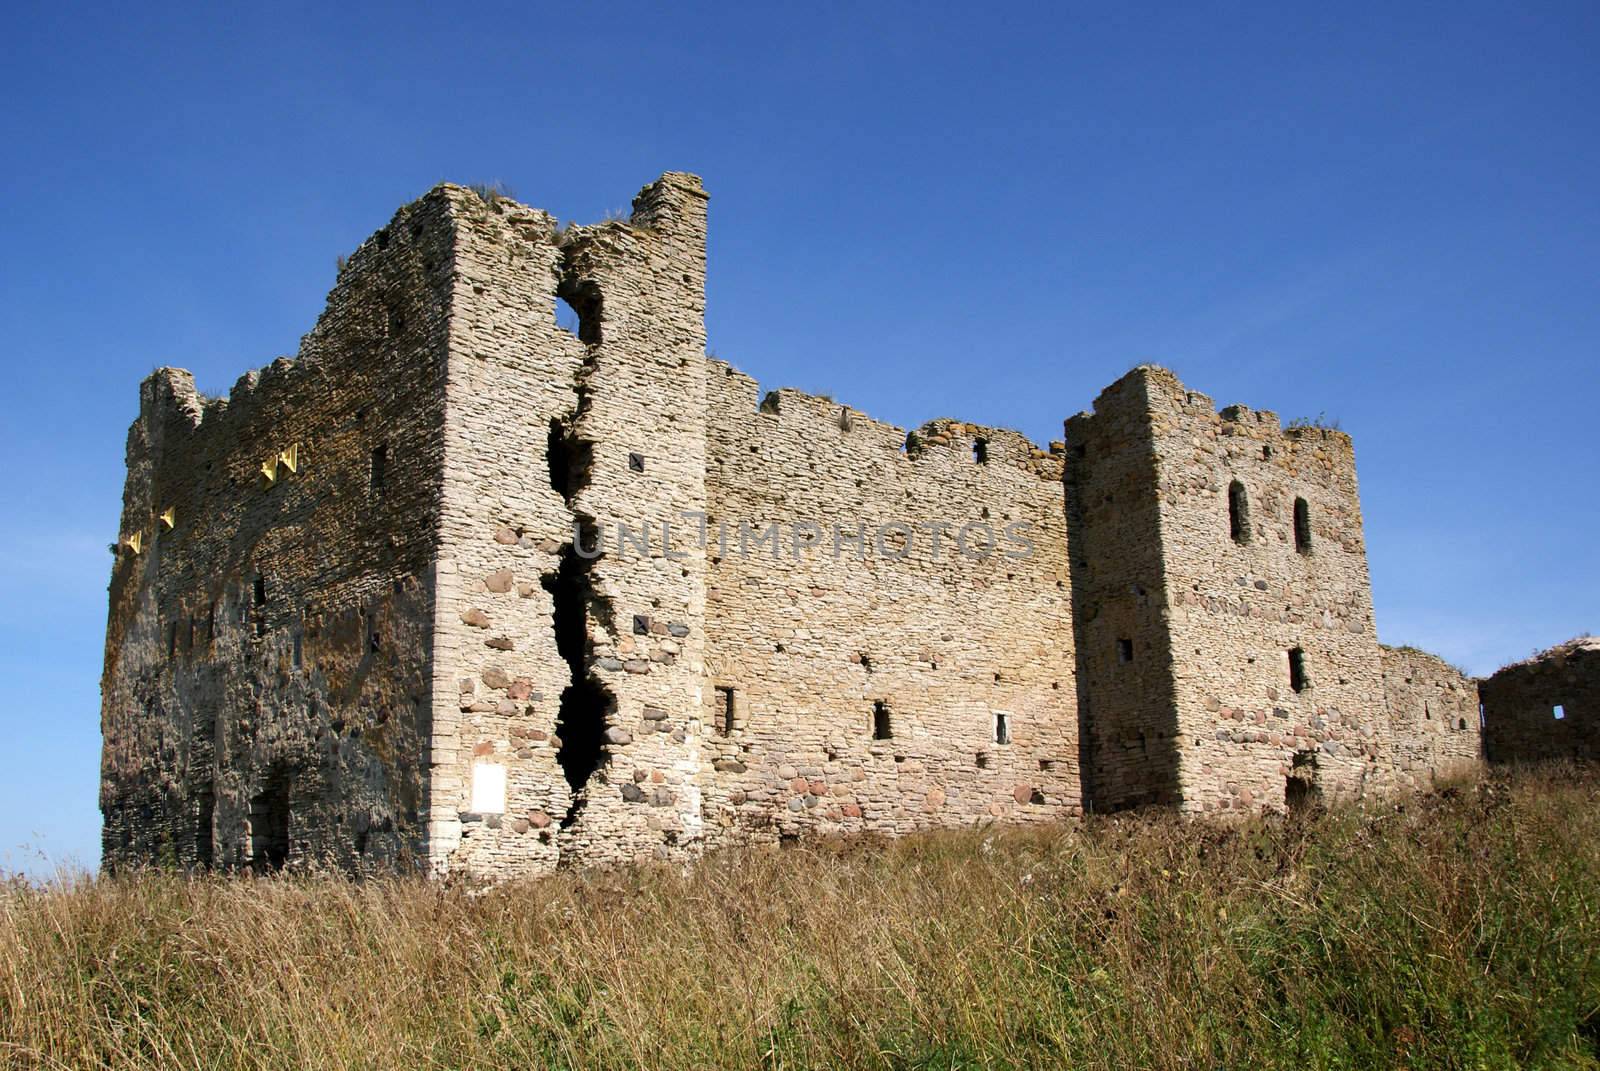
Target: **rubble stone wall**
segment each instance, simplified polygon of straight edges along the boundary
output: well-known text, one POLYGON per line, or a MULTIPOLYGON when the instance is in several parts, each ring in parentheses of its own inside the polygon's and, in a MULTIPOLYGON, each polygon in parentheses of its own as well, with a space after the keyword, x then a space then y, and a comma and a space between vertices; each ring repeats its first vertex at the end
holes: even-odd
POLYGON ((1482 739, 1478 682, 1438 657, 1411 647, 1382 647, 1385 692, 1393 738, 1397 779, 1406 787, 1427 789, 1438 779, 1477 765, 1482 760, 1482 739))
POLYGON ((1484 723, 1483 736, 1486 759, 1493 762, 1516 762, 1571 758, 1600 759, 1600 639, 1583 636, 1502 669, 1480 683, 1484 723))

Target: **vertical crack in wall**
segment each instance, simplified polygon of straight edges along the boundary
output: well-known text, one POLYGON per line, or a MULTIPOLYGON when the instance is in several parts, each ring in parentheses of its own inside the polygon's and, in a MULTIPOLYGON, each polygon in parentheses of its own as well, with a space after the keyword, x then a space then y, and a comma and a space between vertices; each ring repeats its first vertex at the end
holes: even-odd
POLYGON ((594 443, 579 434, 579 423, 591 405, 590 382, 598 357, 601 298, 596 284, 574 280, 564 251, 558 292, 580 315, 579 339, 586 344, 586 355, 574 378, 575 407, 567 416, 551 420, 546 444, 550 483, 571 512, 577 546, 565 542, 558 552, 559 567, 542 578, 542 586, 552 595, 554 636, 558 653, 569 667, 570 679, 560 698, 555 732, 560 741, 557 760, 572 791, 571 804, 560 826, 567 829, 576 822, 588 800, 589 788, 606 765, 605 738, 609 720, 616 708, 616 700, 592 668, 591 621, 607 631, 615 631, 610 602, 597 592, 591 573, 600 556, 580 554, 576 546, 598 550, 596 519, 577 505, 577 495, 588 485, 594 460, 594 443))
POLYGON ((570 682, 561 694, 555 731, 561 743, 556 758, 573 792, 572 801, 561 827, 569 827, 576 821, 586 801, 590 783, 607 762, 604 750, 606 726, 617 702, 590 667, 592 645, 589 634, 589 619, 604 601, 595 593, 589 571, 593 559, 584 558, 569 542, 559 550, 560 564, 557 570, 544 576, 541 583, 552 596, 555 640, 558 652, 570 669, 570 682))

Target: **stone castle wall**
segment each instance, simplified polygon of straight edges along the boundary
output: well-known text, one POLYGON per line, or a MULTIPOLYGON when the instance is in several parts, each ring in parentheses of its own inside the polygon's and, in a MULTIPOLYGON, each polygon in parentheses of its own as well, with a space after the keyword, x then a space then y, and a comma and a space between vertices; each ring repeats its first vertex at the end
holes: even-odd
POLYGON ((112 572, 103 692, 103 856, 107 866, 151 860, 258 865, 326 859, 348 869, 393 865, 422 851, 433 583, 430 566, 439 503, 450 244, 444 202, 431 196, 403 210, 343 266, 326 310, 294 361, 283 360, 241 379, 226 398, 202 398, 187 373, 163 368, 143 383, 139 416, 130 430, 121 535, 112 572), (293 449, 295 471, 278 456, 293 449))
POLYGON ((1483 712, 1484 754, 1491 762, 1517 762, 1556 759, 1600 759, 1600 638, 1582 637, 1560 645, 1524 661, 1506 666, 1480 683, 1483 712))
POLYGON ((1408 787, 1428 788, 1435 780, 1479 763, 1483 754, 1478 682, 1434 655, 1412 648, 1382 647, 1384 686, 1394 742, 1394 756, 1397 778, 1408 787))
POLYGON ((716 775, 705 806, 713 835, 765 839, 827 831, 896 831, 997 817, 1033 819, 1078 812, 1081 797, 1060 457, 1039 450, 1017 433, 941 420, 909 434, 826 399, 783 389, 758 400, 756 382, 715 361, 708 366, 708 550, 706 753, 716 775))
POLYGON ((440 185, 354 254, 299 358, 244 379, 227 402, 200 400, 185 374, 166 370, 149 379, 131 436, 124 534, 148 533, 114 568, 104 701, 106 860, 259 865, 324 861, 345 869, 414 865, 439 873, 506 876, 570 865, 681 857, 721 844, 1003 820, 1042 820, 1156 802, 1192 812, 1282 810, 1305 800, 1402 785, 1471 751, 1477 734, 1435 732, 1432 703, 1474 704, 1471 682, 1377 646, 1350 440, 1337 430, 1281 427, 1272 413, 1216 409, 1162 368, 1140 367, 1114 384, 1046 451, 1014 432, 941 418, 909 433, 830 400, 784 389, 762 397, 754 381, 704 353, 705 195, 694 175, 668 174, 639 193, 629 219, 576 227, 492 193, 440 185), (295 445, 298 472, 260 466, 295 445), (217 625, 202 643, 189 638, 215 605, 217 625))

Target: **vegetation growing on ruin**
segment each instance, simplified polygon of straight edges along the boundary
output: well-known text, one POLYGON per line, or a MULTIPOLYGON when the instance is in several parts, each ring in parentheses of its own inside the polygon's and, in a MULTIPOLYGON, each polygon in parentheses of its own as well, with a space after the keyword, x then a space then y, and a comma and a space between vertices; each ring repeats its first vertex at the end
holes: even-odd
POLYGON ((1034 1068, 1600 1067, 1600 771, 1557 768, 1457 782, 1433 797, 1225 827, 1152 814, 1093 820, 1081 826, 944 832, 887 843, 847 843, 715 854, 684 873, 666 869, 554 876, 482 893, 413 880, 80 877, 0 890, 0 1065, 24 1067, 1034 1068))

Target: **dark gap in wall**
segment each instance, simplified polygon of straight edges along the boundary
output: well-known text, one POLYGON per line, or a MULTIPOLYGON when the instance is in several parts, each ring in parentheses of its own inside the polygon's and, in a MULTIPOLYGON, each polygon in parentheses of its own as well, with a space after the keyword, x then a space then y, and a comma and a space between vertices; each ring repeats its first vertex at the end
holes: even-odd
POLYGON ((551 419, 547 440, 547 461, 551 488, 561 494, 569 509, 577 491, 586 484, 593 461, 593 444, 578 438, 573 428, 572 419, 551 419))
POLYGON ((1309 684, 1303 649, 1297 647, 1288 651, 1290 684, 1292 690, 1297 693, 1305 691, 1309 684))
POLYGON ((1119 663, 1130 663, 1133 659, 1133 641, 1129 638, 1118 638, 1117 643, 1118 659, 1119 663))
POLYGON ((289 835, 291 780, 288 768, 281 762, 272 764, 268 771, 260 792, 251 799, 249 812, 250 830, 249 866, 258 873, 266 873, 282 869, 287 863, 290 845, 289 835))
MULTIPOLYGON (((715 686, 715 704, 716 728, 720 735, 728 736, 732 734, 734 726, 735 710, 735 690, 730 686, 715 686)), ((830 760, 834 757, 830 754, 830 760)))
POLYGON ((373 494, 382 494, 385 488, 388 449, 386 444, 380 444, 371 450, 371 467, 370 484, 373 494))
POLYGON ((892 729, 889 709, 886 703, 882 701, 875 701, 873 709, 873 739, 886 740, 892 738, 892 729))
POLYGON ((589 571, 592 560, 577 554, 572 544, 565 544, 559 552, 560 567, 542 578, 542 586, 552 595, 554 630, 557 652, 570 668, 570 682, 561 694, 555 730, 561 742, 556 758, 575 796, 562 825, 568 827, 577 819, 586 800, 586 790, 595 774, 605 765, 604 738, 608 717, 615 708, 615 700, 589 668, 590 643, 588 621, 597 601, 589 571))
POLYGON ((980 437, 974 440, 972 448, 974 462, 981 464, 987 464, 988 460, 988 439, 980 437))
POLYGON ((1293 757, 1291 771, 1285 782, 1285 803, 1290 815, 1302 814, 1313 808, 1320 799, 1320 787, 1318 783, 1316 758, 1312 752, 1299 752, 1293 757))
POLYGON ((1010 743, 1010 734, 1009 717, 1006 713, 996 712, 994 726, 995 743, 1005 745, 1010 743))

